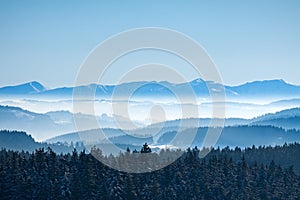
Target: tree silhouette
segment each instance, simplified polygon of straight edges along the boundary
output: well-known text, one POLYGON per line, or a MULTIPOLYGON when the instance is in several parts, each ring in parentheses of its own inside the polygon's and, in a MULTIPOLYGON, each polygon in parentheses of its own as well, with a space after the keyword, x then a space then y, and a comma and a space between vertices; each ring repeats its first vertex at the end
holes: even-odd
POLYGON ((141 153, 151 153, 151 148, 147 145, 149 144, 145 143, 142 148, 141 151, 141 153))

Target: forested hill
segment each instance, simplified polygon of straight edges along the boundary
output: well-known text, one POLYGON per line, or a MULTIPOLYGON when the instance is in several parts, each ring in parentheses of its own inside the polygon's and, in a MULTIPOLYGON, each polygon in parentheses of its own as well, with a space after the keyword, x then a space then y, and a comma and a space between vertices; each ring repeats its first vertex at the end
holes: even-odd
POLYGON ((21 151, 27 151, 31 152, 37 149, 42 148, 46 148, 44 149, 50 148, 54 151, 58 153, 64 153, 71 152, 74 148, 74 147, 78 149, 80 151, 84 149, 84 146, 80 142, 70 145, 58 142, 56 143, 50 144, 42 142, 37 142, 29 135, 25 132, 20 131, 16 131, 0 130, 0 149, 2 148, 10 150, 21 151))
MULTIPOLYGON (((300 177, 289 164, 295 164, 299 168, 300 144, 295 143, 287 145, 272 147, 248 148, 243 151, 238 148, 231 150, 229 148, 212 150, 208 156, 201 160, 198 155, 202 152, 196 148, 189 149, 176 161, 164 168, 150 173, 126 173, 114 170, 95 159, 92 155, 74 150, 72 154, 56 154, 50 148, 46 151, 42 149, 37 150, 33 153, 28 153, 3 150, 0 151, 0 199, 120 199, 238 199, 298 199, 300 195, 300 177)), ((117 165, 123 163, 125 158, 136 157, 139 164, 144 164, 139 159, 140 153, 125 152, 116 157, 112 156, 106 157, 117 165)), ((153 153, 146 154, 155 157, 158 162, 179 152, 176 151, 163 151, 159 154, 153 153)))

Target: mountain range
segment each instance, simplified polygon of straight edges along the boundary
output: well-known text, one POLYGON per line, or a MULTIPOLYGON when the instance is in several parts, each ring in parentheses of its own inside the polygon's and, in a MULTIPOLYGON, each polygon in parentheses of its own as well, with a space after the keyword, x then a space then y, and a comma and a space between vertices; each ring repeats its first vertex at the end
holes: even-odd
MULTIPOLYGON (((15 86, 8 86, 0 88, 0 97, 12 97, 35 98, 71 98, 75 88, 83 96, 94 92, 97 97, 106 98, 110 98, 117 87, 120 96, 125 95, 127 91, 131 91, 135 88, 139 88, 134 93, 134 97, 155 97, 159 98, 166 97, 174 97, 174 94, 179 95, 191 95, 188 89, 192 88, 197 97, 207 98, 210 94, 208 88, 210 88, 214 91, 223 91, 220 89, 223 85, 210 81, 206 81, 202 79, 197 79, 190 82, 174 84, 165 81, 161 82, 136 82, 124 83, 117 85, 108 85, 94 84, 72 87, 61 87, 52 89, 48 89, 40 83, 35 81, 15 86)), ((236 86, 228 86, 224 85, 225 91, 227 97, 233 99, 239 99, 246 98, 254 99, 258 98, 263 99, 283 99, 300 97, 300 86, 294 85, 287 83, 283 80, 264 80, 262 81, 255 81, 236 86)))
MULTIPOLYGON (((210 88, 217 93, 221 91, 223 86, 221 84, 200 79, 197 79, 190 82, 174 84, 165 81, 161 82, 138 82, 124 83, 117 85, 109 85, 93 84, 74 87, 63 87, 51 89, 44 86, 40 83, 35 81, 15 86, 8 86, 0 88, 0 96, 1 104, 10 106, 0 106, 0 129, 15 130, 25 131, 38 141, 59 142, 75 142, 80 141, 71 109, 67 112, 59 109, 72 106, 72 95, 75 88, 83 96, 95 92, 95 96, 104 104, 99 103, 96 105, 109 111, 110 100, 116 88, 120 97, 125 96, 128 91, 132 91, 137 88, 131 97, 144 98, 148 100, 139 102, 132 100, 135 118, 134 123, 140 126, 134 131, 131 126, 131 120, 120 115, 108 114, 102 114, 107 112, 96 112, 101 114, 98 117, 87 113, 75 113, 76 117, 83 121, 86 125, 85 132, 96 133, 98 128, 105 130, 114 141, 122 144, 122 140, 139 142, 141 140, 131 138, 119 129, 115 121, 116 117, 122 124, 122 128, 126 127, 132 135, 145 134, 164 126, 156 138, 148 138, 150 143, 155 143, 166 133, 176 132, 181 123, 185 124, 185 129, 193 128, 206 127, 210 126, 211 117, 192 118, 194 117, 176 120, 166 119, 166 121, 155 123, 149 125, 149 121, 142 119, 143 115, 138 115, 142 110, 145 111, 155 105, 150 102, 180 95, 190 98, 189 88, 192 88, 198 98, 209 99, 210 94, 208 88, 210 88), (43 107, 50 109, 46 111, 39 111, 43 107), (97 125, 91 122, 97 120, 97 125), (30 110, 23 109, 24 107, 30 110)), ((264 80, 251 82, 236 86, 224 86, 226 95, 226 106, 228 117, 224 122, 226 127, 249 126, 269 126, 281 128, 284 130, 293 129, 300 130, 300 86, 289 84, 282 80, 264 80), (264 102, 265 99, 273 100, 266 104, 259 104, 258 101, 264 102), (249 117, 240 117, 239 113, 249 113, 249 117), (283 110, 278 113, 273 111, 283 110)), ((199 106, 202 113, 209 113, 212 105, 207 101, 203 101, 200 105, 171 103, 165 103, 167 113, 177 112, 176 107, 185 106, 194 109, 199 106)))

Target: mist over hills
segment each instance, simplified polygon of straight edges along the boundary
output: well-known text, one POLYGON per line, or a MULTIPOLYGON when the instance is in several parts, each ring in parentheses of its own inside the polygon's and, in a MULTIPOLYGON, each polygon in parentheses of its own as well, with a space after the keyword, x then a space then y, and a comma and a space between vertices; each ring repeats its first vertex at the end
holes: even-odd
MULTIPOLYGON (((33 136, 36 140, 41 141, 52 137, 70 132, 77 130, 73 117, 73 113, 66 111, 55 111, 49 112, 42 114, 28 111, 18 107, 4 106, 0 106, 0 129, 15 130, 25 131, 33 136)), ((104 114, 100 116, 95 116, 79 113, 75 113, 76 117, 84 123, 87 129, 100 128, 117 128, 118 126, 115 122, 114 117, 108 116, 104 114)), ((117 116, 120 121, 125 128, 128 120, 117 116)))
POLYGON ((4 149, 18 151, 24 151, 32 152, 36 150, 36 149, 43 148, 46 150, 49 148, 58 153, 68 153, 72 152, 75 148, 80 151, 84 150, 84 145, 83 147, 82 143, 77 143, 73 145, 65 144, 59 142, 54 144, 54 143, 51 144, 43 142, 37 142, 29 135, 25 132, 15 131, 0 130, 0 149, 4 149))
MULTIPOLYGON (((285 143, 298 142, 300 139, 300 131, 292 130, 283 130, 285 129, 269 126, 251 126, 245 125, 243 126, 225 127, 222 132, 215 146, 226 147, 224 146, 236 147, 234 146, 245 147, 250 147, 253 145, 257 146, 264 145, 281 145, 285 143)), ((192 146, 198 146, 205 145, 203 142, 207 132, 208 127, 201 127, 199 128, 190 128, 183 130, 183 134, 188 135, 192 135, 195 131, 196 135, 192 143, 192 146)), ((170 144, 177 133, 176 131, 164 133, 158 140, 156 145, 170 144)), ((176 142, 172 145, 177 146, 176 142)), ((216 127, 211 129, 217 129, 216 127)))
POLYGON ((57 132, 57 134, 61 134, 67 131, 74 130, 66 122, 65 126, 61 126, 51 119, 51 117, 45 114, 40 114, 21 109, 22 108, 5 106, 0 106, 0 128, 10 130, 19 130, 28 132, 30 134, 34 135, 35 139, 39 139, 48 137, 48 136, 53 134, 53 132, 57 132))
MULTIPOLYGON (((160 82, 137 82, 123 83, 119 85, 109 85, 93 84, 74 87, 63 87, 50 89, 35 81, 14 86, 0 87, 0 104, 9 106, 0 106, 0 129, 16 130, 25 131, 38 141, 48 140, 50 142, 72 142, 80 141, 74 121, 72 107, 72 95, 75 88, 83 98, 84 97, 95 92, 97 116, 87 113, 75 113, 76 117, 85 123, 85 127, 82 132, 97 132, 98 128, 105 130, 113 141, 120 143, 124 140, 128 142, 143 142, 139 139, 134 140, 119 129, 116 119, 122 124, 122 129, 130 130, 130 134, 145 134, 160 127, 164 127, 155 138, 149 138, 149 143, 155 143, 166 133, 176 132, 183 123, 185 129, 207 127, 211 125, 211 117, 206 114, 211 112, 211 107, 223 102, 209 102, 210 97, 209 88, 217 94, 221 92, 223 87, 220 83, 197 79, 190 82, 174 84, 166 81, 160 82), (119 96, 127 96, 128 91, 134 91, 129 102, 133 108, 132 112, 135 118, 131 119, 122 115, 111 113, 113 102, 126 106, 127 101, 119 100, 112 102, 111 98, 116 88, 119 96), (152 121, 147 118, 147 110, 156 105, 162 106, 167 114, 172 113, 163 120, 157 119, 152 121), (183 119, 177 119, 178 109, 184 107, 192 110, 197 108, 203 115, 195 117, 191 116, 183 119), (181 95, 191 99, 190 88, 199 100, 198 104, 174 102, 176 95, 181 95), (172 101, 163 102, 164 98, 172 101), (160 101, 164 103, 155 104, 160 101)), ((265 80, 251 82, 236 86, 224 86, 226 97, 225 104, 228 116, 223 123, 226 127, 249 126, 269 126, 281 128, 285 130, 292 129, 300 130, 300 86, 289 84, 282 80, 265 80), (251 117, 240 116, 241 112, 251 117), (270 103, 260 103, 266 101, 270 103)), ((215 116, 214 120, 222 121, 215 116)))
MULTIPOLYGON (((122 130, 110 123, 111 118, 107 116, 100 116, 99 119, 104 126, 100 129, 106 136, 99 139, 99 127, 94 127, 90 126, 88 130, 77 132, 73 122, 72 113, 66 111, 50 112, 42 114, 32 112, 16 107, 0 106, 0 129, 17 130, 22 130, 31 135, 30 138, 17 135, 17 133, 2 132, 0 147, 17 150, 24 149, 30 150, 41 147, 47 147, 48 144, 59 151, 70 152, 74 144, 83 142, 100 145, 106 147, 111 142, 120 147, 125 151, 127 147, 136 148, 146 142, 153 148, 158 149, 167 145, 173 149, 182 144, 171 142, 178 132, 187 136, 196 133, 192 146, 202 146, 208 127, 215 129, 219 127, 210 127, 211 119, 207 118, 171 120, 166 122, 153 124, 132 130, 122 130), (36 143, 33 138, 37 139, 41 141, 41 138, 50 138, 43 143, 36 143), (51 135, 56 136, 51 138, 51 135)), ((248 147, 254 145, 280 145, 287 143, 300 142, 300 107, 290 109, 264 115, 251 119, 233 118, 225 119, 225 126, 216 145, 223 147, 228 146, 233 147, 237 146, 242 147, 248 147)), ((88 122, 93 116, 81 114, 78 115, 88 122)), ((213 119, 217 121, 222 119, 213 119)))
MULTIPOLYGON (((300 108, 298 107, 296 108, 288 109, 273 113, 264 114, 264 115, 252 118, 253 119, 235 118, 228 118, 224 119, 224 126, 250 125, 268 125, 285 129, 300 129, 300 108)), ((184 119, 172 120, 160 123, 155 124, 148 126, 153 128, 163 126, 163 124, 166 126, 175 127, 183 124, 187 127, 195 127, 195 125, 202 127, 210 126, 210 124, 212 120, 211 118, 191 118, 187 119, 184 119)), ((213 120, 219 121, 223 121, 223 120, 217 118, 213 120)))
MULTIPOLYGON (((222 147, 229 146, 233 147, 237 146, 242 147, 249 147, 253 145, 259 146, 260 145, 281 145, 285 143, 296 142, 300 142, 300 131, 295 129, 291 130, 287 130, 280 128, 271 126, 253 125, 245 125, 239 126, 225 127, 222 132, 216 146, 220 146, 222 147)), ((139 145, 146 142, 154 147, 158 147, 160 146, 165 147, 165 145, 170 145, 175 147, 182 144, 172 143, 172 141, 178 132, 178 128, 172 127, 168 130, 160 131, 157 135, 153 136, 145 137, 135 137, 133 133, 129 134, 125 134, 121 131, 117 129, 113 129, 108 132, 106 132, 107 136, 112 143, 121 144, 139 145), (114 133, 110 135, 109 133, 114 133)), ((71 143, 83 141, 87 137, 93 138, 92 135, 96 136, 100 131, 96 129, 91 131, 82 132, 78 134, 77 132, 65 135, 59 136, 46 141, 50 143, 63 142, 71 143), (89 132, 90 136, 81 136, 87 134, 89 132)), ((186 134, 187 136, 196 132, 196 136, 194 140, 191 145, 194 146, 201 146, 203 143, 205 135, 207 131, 208 127, 191 127, 183 130, 182 134, 186 134)), ((102 144, 107 144, 107 139, 97 141, 97 143, 102 144)), ((180 142, 185 143, 185 140, 180 142)), ((145 131, 148 129, 142 129, 145 131)))
MULTIPOLYGON (((54 142, 59 142, 57 141, 66 142, 64 141, 71 142, 74 138, 73 142, 79 141, 77 136, 71 134, 76 134, 77 129, 74 122, 73 113, 66 111, 55 111, 42 114, 28 111, 21 108, 8 106, 0 106, 0 129, 15 130, 25 131, 32 135, 36 139, 40 141, 51 138, 49 141, 54 142)), ((225 126, 252 125, 261 125, 279 127, 285 129, 300 129, 300 108, 293 108, 277 112, 264 115, 250 119, 236 118, 227 118, 223 121, 225 126)), ((169 120, 164 122, 156 123, 148 125, 144 124, 140 124, 140 128, 131 130, 132 134, 146 133, 150 131, 159 129, 163 127, 163 131, 176 131, 180 125, 182 128, 201 127, 205 127, 210 126, 212 118, 189 118, 187 119, 169 120)), ((110 116, 103 114, 100 116, 96 116, 97 123, 95 126, 95 116, 78 113, 76 117, 82 121, 85 125, 87 130, 97 129, 98 127, 105 129, 106 131, 111 130, 108 135, 114 136, 123 134, 122 131, 118 130, 119 126, 116 122, 114 116, 110 116)), ((122 124, 122 128, 127 127, 130 131, 131 124, 130 119, 119 117, 117 118, 122 124)), ((222 119, 215 118, 214 120, 222 122, 222 119)))
MULTIPOLYGON (((239 119, 233 118, 225 119, 224 125, 225 125, 222 135, 218 144, 223 146, 230 145, 234 146, 235 145, 250 146, 252 141, 256 145, 264 145, 281 144, 285 142, 289 142, 298 141, 300 138, 299 130, 300 118, 300 108, 293 108, 295 109, 286 110, 272 114, 265 115, 257 118, 249 119, 239 119), (286 134, 291 132, 294 134, 286 134)), ((147 141, 149 144, 162 145, 168 144, 175 134, 180 130, 190 132, 194 129, 198 129, 201 130, 201 137, 197 139, 199 141, 194 145, 199 145, 201 140, 203 141, 204 133, 210 125, 211 119, 205 118, 207 119, 185 119, 168 121, 161 123, 154 124, 138 129, 125 132, 119 129, 107 129, 103 131, 111 141, 122 144, 124 143, 133 144, 143 143, 143 141, 147 141), (154 135, 150 133, 155 133, 154 135)), ((96 135, 100 131, 97 129, 92 130, 70 133, 52 138, 46 141, 51 143, 60 142, 66 142, 68 143, 81 141, 85 137, 79 137, 86 134, 96 135)), ((213 119, 217 121, 222 119, 213 119)), ((106 140, 101 141, 106 143, 106 140)))
MULTIPOLYGON (((179 133, 186 135, 187 138, 195 134, 194 138, 191 142, 182 140, 173 140, 178 133, 177 131, 170 131, 164 132, 156 138, 154 137, 135 137, 132 135, 125 134, 118 130, 108 130, 109 133, 114 133, 104 140, 93 140, 93 144, 82 140, 87 137, 80 138, 77 133, 57 137, 52 140, 48 140, 47 142, 36 142, 32 137, 27 135, 25 132, 7 131, 0 131, 0 148, 4 148, 12 150, 25 151, 33 151, 38 148, 45 148, 49 147, 58 152, 71 152, 75 146, 78 149, 86 149, 88 150, 95 145, 103 150, 109 155, 111 153, 118 154, 120 150, 106 152, 105 149, 110 148, 108 140, 113 144, 117 146, 124 151, 125 151, 128 146, 131 149, 137 149, 146 142, 147 142, 155 152, 162 148, 177 148, 186 149, 188 144, 192 147, 198 146, 199 147, 210 147, 203 142, 209 127, 201 127, 197 128, 188 128, 179 133), (64 136, 66 140, 72 138, 72 141, 69 143, 62 141, 64 136), (81 145, 84 141, 85 146, 81 145), (74 141, 79 140, 76 142, 72 142, 74 141)), ((214 147, 224 147, 229 146, 231 149, 237 146, 242 148, 254 146, 270 146, 281 145, 288 143, 300 142, 300 130, 283 130, 285 129, 269 126, 236 126, 234 127, 226 127, 224 128, 220 137, 214 147)), ((96 129, 79 134, 89 134, 88 137, 92 139, 97 137, 98 132, 96 129)))

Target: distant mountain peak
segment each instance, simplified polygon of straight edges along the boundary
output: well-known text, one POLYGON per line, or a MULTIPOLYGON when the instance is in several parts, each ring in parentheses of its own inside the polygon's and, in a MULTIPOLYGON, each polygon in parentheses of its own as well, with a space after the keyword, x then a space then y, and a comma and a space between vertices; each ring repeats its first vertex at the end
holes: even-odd
POLYGON ((8 86, 1 88, 0 89, 0 93, 7 94, 26 94, 39 93, 47 90, 42 84, 36 81, 33 81, 29 82, 17 85, 12 86, 8 86))
POLYGON ((196 83, 200 83, 205 82, 203 79, 199 78, 195 79, 191 82, 196 83))
POLYGON ((29 82, 29 85, 37 92, 41 92, 46 90, 46 88, 40 83, 36 81, 31 81, 33 82, 29 82))

